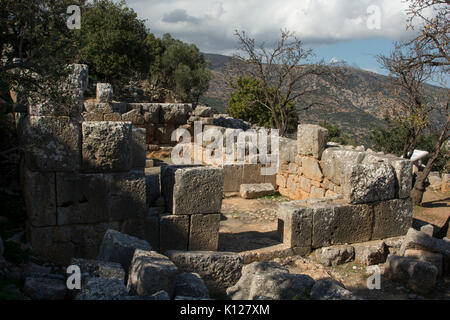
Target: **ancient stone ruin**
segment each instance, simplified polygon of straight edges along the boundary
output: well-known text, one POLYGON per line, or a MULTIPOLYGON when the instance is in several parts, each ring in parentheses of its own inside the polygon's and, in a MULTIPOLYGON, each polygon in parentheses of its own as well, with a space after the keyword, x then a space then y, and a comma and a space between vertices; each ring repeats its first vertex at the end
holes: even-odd
MULTIPOLYGON (((265 164, 246 155, 245 161, 221 164, 210 163, 200 154, 192 152, 193 165, 166 165, 150 168, 146 153, 177 145, 172 139, 172 130, 183 128, 192 133, 190 143, 194 142, 194 122, 200 121, 204 130, 215 128, 226 135, 251 129, 248 123, 222 115, 214 115, 210 108, 200 106, 193 110, 190 104, 130 103, 114 102, 112 88, 107 84, 97 84, 97 99, 84 101, 82 94, 87 82, 86 66, 77 66, 70 83, 79 103, 76 110, 57 110, 47 105, 30 105, 28 113, 18 116, 17 124, 24 152, 22 167, 22 182, 28 214, 28 235, 34 255, 43 261, 50 261, 64 265, 78 265, 87 276, 78 299, 146 297, 153 300, 180 297, 209 298, 208 291, 226 293, 233 299, 253 299, 258 291, 264 297, 274 299, 291 299, 297 294, 310 292, 320 298, 331 292, 341 298, 355 298, 348 290, 333 282, 315 281, 306 276, 291 274, 279 265, 262 261, 293 255, 303 256, 316 250, 317 259, 327 265, 338 264, 355 259, 367 265, 386 262, 385 244, 372 241, 406 235, 410 237, 398 251, 402 257, 390 256, 387 263, 393 278, 410 265, 414 249, 423 248, 412 233, 412 202, 409 196, 412 182, 412 163, 408 160, 351 147, 329 143, 327 130, 315 125, 299 125, 297 140, 281 138, 279 151, 271 150, 278 160, 278 172, 268 175, 262 174, 265 164), (278 211, 278 231, 280 244, 271 248, 238 254, 218 252, 222 199, 224 193, 238 192, 246 199, 272 194, 275 189, 292 200, 280 204, 278 211), (255 274, 268 281, 263 287, 252 279, 255 274), (279 287, 269 281, 275 278, 291 287, 279 287)), ((448 242, 436 243, 429 240, 429 252, 449 257, 448 242)), ((35 279, 26 285, 32 292, 35 279)), ((201 149, 207 148, 208 143, 202 140, 201 149)), ((433 268, 423 263, 416 268, 433 268)))

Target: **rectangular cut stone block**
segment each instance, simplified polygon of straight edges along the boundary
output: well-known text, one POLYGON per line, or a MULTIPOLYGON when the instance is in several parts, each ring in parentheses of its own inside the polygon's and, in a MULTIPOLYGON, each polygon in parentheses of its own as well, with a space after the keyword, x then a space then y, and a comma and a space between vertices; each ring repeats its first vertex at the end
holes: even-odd
POLYGON ((368 203, 378 201, 393 199, 395 196, 395 173, 391 165, 383 163, 372 164, 356 164, 345 167, 342 183, 342 194, 345 200, 351 203, 368 203))
POLYGON ((174 104, 166 103, 161 105, 161 123, 182 124, 186 123, 192 111, 192 105, 188 104, 174 104))
POLYGON ((56 225, 56 203, 55 180, 55 173, 46 173, 34 172, 24 169, 24 197, 27 209, 27 213, 30 224, 35 227, 52 226, 56 225))
POLYGON ((45 227, 39 228, 29 226, 27 231, 33 250, 33 254, 44 261, 49 261, 63 265, 68 265, 73 257, 78 257, 88 259, 93 259, 97 257, 102 239, 105 233, 108 229, 119 229, 119 223, 114 222, 112 223, 102 223, 94 224, 72 225, 45 227))
POLYGON ((413 172, 412 163, 410 160, 384 155, 383 156, 369 153, 364 159, 363 163, 368 163, 385 162, 389 164, 394 168, 396 177, 395 182, 395 198, 409 198, 412 186, 413 172))
POLYGON ((142 128, 133 128, 132 131, 132 168, 145 168, 146 162, 146 152, 147 148, 146 141, 146 129, 142 128))
POLYGON ((278 231, 281 241, 285 244, 291 247, 309 247, 311 246, 313 210, 302 205, 303 202, 297 201, 290 201, 292 202, 281 203, 278 212, 278 231))
POLYGON ((80 125, 77 120, 66 117, 28 116, 22 122, 19 132, 24 149, 25 160, 28 168, 34 171, 75 171, 79 169, 80 165, 80 156, 79 151, 81 147, 80 125))
POLYGON ((301 171, 306 178, 316 181, 320 182, 323 180, 323 176, 319 163, 316 159, 304 157, 302 159, 302 166, 301 171))
POLYGON ((154 206, 156 201, 160 196, 161 194, 160 181, 160 177, 158 173, 146 173, 145 176, 146 183, 147 201, 147 205, 150 206, 154 206))
POLYGON ((243 167, 243 175, 242 182, 243 184, 264 183, 264 177, 261 173, 261 164, 244 164, 243 167))
POLYGON ((164 253, 169 250, 179 250, 186 251, 188 248, 189 226, 189 216, 185 215, 165 215, 160 217, 160 252, 164 253))
POLYGON ((159 216, 148 216, 142 219, 133 219, 125 220, 121 223, 119 231, 125 234, 139 238, 148 242, 153 250, 158 251, 160 250, 160 235, 159 216))
POLYGON ((220 212, 222 202, 223 186, 224 177, 222 168, 212 167, 207 167, 167 166, 162 168, 161 174, 162 192, 166 200, 168 209, 172 214, 177 215, 203 214, 220 212))
POLYGON ((82 147, 83 169, 88 172, 121 172, 130 170, 132 166, 132 127, 130 122, 105 122, 82 122, 82 129, 83 143, 82 147))
POLYGON ((223 192, 238 192, 242 183, 242 181, 244 166, 243 164, 225 164, 221 167, 223 168, 224 179, 223 192))
POLYGON ((146 216, 147 212, 147 198, 145 174, 143 170, 136 170, 125 173, 112 174, 113 179, 109 198, 109 215, 110 221, 119 221, 129 219, 142 218, 146 216))
POLYGON ((277 177, 276 173, 275 175, 264 175, 264 183, 269 183, 274 187, 272 188, 276 188, 277 184, 276 181, 277 177))
POLYGON ((242 198, 247 199, 253 199, 265 196, 269 196, 274 194, 275 192, 274 188, 273 188, 272 184, 268 183, 263 183, 261 184, 242 184, 240 187, 240 194, 242 198))
POLYGON ((295 158, 297 154, 297 140, 281 137, 279 139, 279 164, 287 164, 293 162, 295 162, 295 158))
POLYGON ((315 157, 316 159, 320 159, 323 151, 324 151, 328 138, 328 130, 317 125, 305 124, 298 126, 297 139, 298 146, 297 144, 298 153, 302 155, 311 156, 315 157))
POLYGON ((372 239, 384 239, 386 238, 404 235, 408 232, 408 230, 412 225, 413 215, 412 217, 413 205, 411 198, 406 199, 395 199, 374 204, 374 223, 372 239))
POLYGON ((314 208, 313 227, 313 235, 312 244, 313 248, 317 248, 340 244, 363 242, 370 240, 372 235, 373 213, 372 207, 368 205, 356 205, 335 204, 331 205, 319 205, 314 208))
POLYGON ((217 251, 218 247, 219 231, 220 218, 220 214, 208 214, 206 215, 191 215, 190 220, 189 245, 188 250, 193 251, 217 251))
POLYGON ((145 122, 148 123, 156 124, 160 123, 160 120, 161 108, 159 104, 147 103, 142 103, 142 109, 144 116, 145 122))
POLYGON ((353 150, 342 149, 334 147, 326 148, 322 155, 321 164, 322 171, 326 178, 338 185, 341 185, 341 181, 343 174, 344 168, 353 164, 361 163, 364 159, 365 153, 353 150))
POLYGON ((286 188, 287 186, 287 180, 283 175, 279 174, 277 174, 276 179, 276 183, 278 186, 282 188, 286 188))
POLYGON ((108 207, 110 188, 112 182, 111 175, 99 174, 56 173, 57 212, 58 222, 59 225, 103 222, 109 221, 109 212, 108 207))

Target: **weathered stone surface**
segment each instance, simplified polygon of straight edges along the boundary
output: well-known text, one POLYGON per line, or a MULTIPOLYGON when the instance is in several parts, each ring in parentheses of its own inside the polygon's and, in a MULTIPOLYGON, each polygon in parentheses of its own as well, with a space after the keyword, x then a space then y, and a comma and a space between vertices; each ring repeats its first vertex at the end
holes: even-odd
POLYGON ((161 115, 161 106, 158 104, 146 103, 142 103, 142 110, 144 115, 144 119, 146 123, 150 123, 155 124, 160 123, 161 115))
POLYGON ((116 173, 112 174, 112 183, 110 187, 110 194, 108 202, 109 210, 109 217, 110 221, 120 221, 128 219, 143 218, 147 215, 147 210, 146 199, 147 197, 145 175, 143 170, 135 170, 124 173, 116 173))
POLYGON ((365 154, 360 152, 333 147, 329 147, 323 152, 321 162, 321 166, 323 173, 329 180, 338 185, 341 185, 341 182, 343 175, 344 168, 353 164, 361 163, 363 161, 365 154))
POLYGON ((133 258, 133 255, 136 249, 148 250, 152 250, 151 246, 149 245, 147 241, 139 239, 138 238, 121 233, 115 230, 109 229, 105 234, 103 240, 101 244, 98 260, 116 262, 121 264, 125 270, 129 270, 128 269, 133 258))
POLYGON ((302 206, 302 202, 298 201, 292 201, 290 202, 280 203, 278 211, 278 231, 282 242, 291 247, 310 247, 311 245, 313 214, 313 209, 302 206))
POLYGON ((172 145, 177 143, 171 140, 172 134, 172 132, 176 129, 174 124, 165 124, 163 125, 155 125, 154 132, 154 138, 153 142, 156 144, 165 144, 172 145))
POLYGON ((320 159, 325 148, 327 142, 328 136, 328 130, 317 125, 305 124, 303 125, 299 125, 297 133, 298 153, 302 155, 312 156, 317 159, 320 159))
POLYGON ((148 242, 154 251, 160 251, 160 233, 159 216, 148 216, 144 218, 124 220, 120 225, 118 229, 121 232, 144 240, 148 242))
POLYGON ((175 296, 180 296, 198 298, 209 298, 209 292, 204 282, 201 278, 197 273, 182 273, 176 276, 175 296))
POLYGON ((106 278, 95 277, 89 279, 86 284, 82 285, 81 292, 76 296, 75 300, 121 300, 128 296, 127 290, 123 282, 119 280, 106 278))
POLYGON ((146 129, 142 128, 132 128, 132 167, 135 168, 145 168, 146 164, 146 152, 147 148, 146 141, 146 129))
POLYGON ((149 207, 154 206, 157 199, 161 196, 160 179, 159 174, 147 174, 146 172, 145 177, 146 185, 147 199, 147 203, 149 207))
POLYGON ((74 99, 78 104, 79 107, 82 107, 84 98, 84 92, 88 85, 88 65, 84 64, 69 64, 70 72, 66 84, 67 85, 66 90, 72 95, 74 99))
POLYGON ((165 252, 169 250, 188 250, 189 228, 189 216, 185 215, 165 215, 160 217, 160 252, 165 252))
POLYGON ((119 122, 123 120, 122 119, 121 114, 115 112, 113 113, 109 113, 104 115, 103 118, 104 121, 115 121, 119 122))
POLYGON ((78 121, 67 117, 28 116, 23 121, 21 125, 21 143, 24 148, 24 154, 27 167, 31 170, 44 172, 51 171, 75 171, 79 169, 80 165, 80 158, 79 151, 81 147, 81 142, 80 127, 78 121))
POLYGON ((276 177, 276 183, 279 187, 284 188, 288 187, 287 186, 287 180, 285 176, 278 174, 276 177))
MULTIPOLYGON (((100 115, 110 114, 114 112, 113 108, 111 103, 101 103, 94 101, 91 100, 84 103, 84 106, 88 114, 89 113, 100 115)), ((101 121, 103 120, 98 120, 101 121)))
POLYGON ((398 236, 405 235, 412 224, 413 217, 412 216, 413 204, 411 198, 406 199, 397 199, 380 202, 374 205, 374 223, 372 239, 383 239, 398 236))
POLYGON ((70 265, 75 265, 79 267, 81 272, 84 277, 97 277, 111 279, 115 279, 121 281, 123 284, 125 280, 125 271, 120 263, 105 261, 77 258, 72 258, 70 265))
POLYGON ((423 250, 409 249, 407 251, 406 249, 404 256, 409 258, 418 260, 428 262, 434 265, 438 270, 438 276, 441 276, 443 273, 443 255, 439 253, 434 253, 423 250))
POLYGON ((240 190, 240 186, 242 183, 244 164, 225 164, 222 166, 223 170, 224 179, 223 188, 223 192, 237 192, 240 190))
POLYGON ((148 251, 137 249, 134 253, 133 259, 130 268, 127 288, 130 294, 143 296, 150 295, 162 290, 166 291, 170 296, 174 296, 176 273, 177 275, 178 270, 174 263, 165 256, 153 251, 148 251))
POLYGON ((306 178, 320 182, 323 180, 323 175, 319 165, 319 163, 316 159, 304 157, 302 159, 302 169, 301 167, 302 172, 306 178))
POLYGON ((383 163, 378 163, 376 164, 357 164, 345 167, 344 174, 342 182, 343 190, 342 190, 344 198, 351 203, 368 203, 378 201, 393 199, 395 196, 395 173, 393 169, 390 165, 383 163))
POLYGON ((411 161, 407 159, 398 158, 393 156, 384 155, 380 155, 369 153, 364 157, 363 163, 375 163, 384 162, 391 165, 395 171, 396 178, 395 182, 396 198, 409 198, 412 186, 413 173, 412 166, 413 166, 411 161))
POLYGON ((371 239, 373 218, 373 211, 371 207, 367 205, 348 205, 344 204, 326 205, 322 205, 318 204, 314 210, 312 238, 312 244, 313 248, 317 248, 340 244, 364 242, 371 239))
POLYGON ((193 115, 199 117, 212 117, 214 114, 214 109, 213 109, 210 107, 200 105, 196 107, 193 112, 193 115))
POLYGON ((139 109, 133 109, 121 115, 122 121, 128 121, 136 125, 143 125, 145 121, 144 118, 139 109))
POLYGON ((243 171, 242 183, 245 184, 251 184, 264 183, 264 177, 261 173, 261 164, 252 164, 248 163, 250 164, 244 164, 243 171))
POLYGON ((222 202, 223 184, 224 178, 223 173, 223 169, 215 167, 194 167, 172 166, 167 166, 162 168, 161 173, 161 182, 162 192, 167 202, 168 211, 173 213, 171 214, 178 215, 203 214, 220 212, 222 202))
POLYGON ((96 97, 98 102, 111 102, 113 98, 113 89, 110 83, 97 83, 96 92, 96 97))
POLYGON ((220 214, 207 214, 203 215, 191 215, 190 219, 189 244, 188 251, 198 251, 202 250, 207 251, 216 251, 218 248, 219 233, 220 221, 220 214))
POLYGON ((182 124, 186 123, 192 111, 192 106, 189 104, 161 104, 161 115, 162 119, 161 123, 182 124))
POLYGON ((317 199, 324 198, 325 196, 325 191, 324 189, 313 186, 311 186, 310 193, 310 198, 313 199, 317 199))
POLYGON ((281 137, 279 139, 279 165, 286 164, 293 162, 295 162, 296 157, 297 153, 297 140, 281 137))
POLYGON ((433 264, 426 262, 394 255, 389 255, 385 264, 385 275, 392 280, 404 282, 411 290, 422 294, 426 294, 433 290, 435 286, 438 270, 433 264))
POLYGON ((105 122, 82 122, 82 128, 83 144, 82 149, 83 169, 90 172, 114 172, 127 171, 131 169, 132 161, 132 132, 131 123, 123 122, 105 122))
POLYGON ((265 196, 269 196, 274 194, 275 192, 273 185, 269 183, 262 183, 260 184, 241 184, 240 187, 240 194, 242 198, 247 199, 253 199, 265 196))
POLYGON ((28 226, 28 234, 30 238, 32 247, 33 255, 39 258, 43 261, 51 261, 63 265, 67 265, 73 257, 81 257, 89 259, 95 258, 98 254, 100 245, 103 237, 106 231, 111 228, 118 229, 120 224, 116 222, 107 222, 109 223, 86 224, 58 226, 44 227, 36 227, 28 226))
POLYGON ((379 264, 385 262, 387 257, 388 251, 384 242, 385 241, 371 241, 364 243, 358 243, 353 245, 355 252, 355 261, 362 264, 367 266, 379 264))
POLYGON ((407 249, 419 249, 442 254, 446 260, 450 258, 450 242, 443 240, 431 237, 424 233, 416 230, 412 228, 410 228, 401 246, 399 254, 403 256, 407 249))
POLYGON ((63 277, 61 278, 56 276, 46 275, 38 275, 26 278, 23 290, 25 294, 34 300, 63 300, 67 293, 67 287, 63 277))
POLYGON ((429 224, 422 226, 420 229, 420 231, 432 237, 433 237, 434 231, 434 226, 430 224, 429 224))
POLYGON ((449 173, 445 173, 443 174, 442 175, 441 192, 449 192, 450 190, 450 175, 449 173))
POLYGON ((340 246, 336 246, 320 248, 315 251, 315 255, 318 262, 324 265, 329 266, 334 266, 347 263, 353 260, 355 256, 355 251, 353 246, 347 245, 342 245, 340 246))
POLYGON ((235 284, 241 276, 242 265, 243 265, 242 259, 238 254, 223 252, 201 251, 191 251, 187 252, 177 251, 170 251, 165 254, 178 266, 176 267, 185 272, 191 272, 198 273, 202 278, 210 290, 224 292, 225 289, 235 284))
POLYGON ((288 270, 280 265, 273 262, 254 262, 243 267, 241 279, 235 285, 227 289, 227 294, 230 299, 235 300, 266 300, 270 299, 277 300, 292 300, 297 297, 306 296, 314 284, 314 280, 308 276, 304 275, 300 275, 289 274, 288 270))
POLYGON ((24 197, 27 209, 27 213, 30 224, 37 227, 56 225, 56 203, 55 180, 55 173, 47 173, 33 172, 27 169, 24 169, 24 197))
POLYGON ((328 279, 320 279, 315 282, 314 286, 312 287, 310 295, 312 299, 317 300, 360 300, 360 298, 354 295, 348 290, 344 286, 343 284, 334 280, 328 279))
POLYGON ((104 120, 103 115, 98 113, 92 112, 83 112, 82 115, 84 121, 102 121, 104 120))

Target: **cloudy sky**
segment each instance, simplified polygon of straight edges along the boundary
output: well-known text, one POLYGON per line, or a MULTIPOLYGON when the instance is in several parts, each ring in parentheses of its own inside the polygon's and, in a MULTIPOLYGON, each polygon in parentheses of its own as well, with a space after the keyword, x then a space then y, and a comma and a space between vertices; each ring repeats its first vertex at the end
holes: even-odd
POLYGON ((280 29, 287 29, 294 32, 309 47, 313 48, 318 58, 326 60, 341 60, 364 69, 384 73, 376 63, 375 55, 382 53, 387 54, 392 48, 392 42, 404 40, 412 36, 411 32, 406 32, 406 19, 405 10, 407 6, 403 0, 285 0, 281 1, 253 0, 128 0, 127 4, 135 10, 141 19, 146 19, 149 29, 158 36, 168 32, 174 37, 197 45, 202 52, 231 55, 237 46, 234 30, 245 30, 251 37, 270 43, 276 40, 280 33, 280 29))

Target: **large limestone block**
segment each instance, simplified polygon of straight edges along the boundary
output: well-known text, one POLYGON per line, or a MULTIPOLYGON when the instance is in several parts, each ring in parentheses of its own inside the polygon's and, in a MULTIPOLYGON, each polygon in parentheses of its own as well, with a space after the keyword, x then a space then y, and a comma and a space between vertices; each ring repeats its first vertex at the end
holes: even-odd
POLYGON ((235 253, 223 252, 201 251, 191 251, 187 252, 179 251, 169 251, 165 253, 175 264, 181 271, 198 273, 211 291, 218 292, 224 292, 229 287, 235 284, 241 276, 241 272, 243 264, 242 257, 235 253))
POLYGON ((133 109, 121 115, 122 121, 128 121, 135 125, 143 125, 145 121, 144 118, 139 109, 133 109))
POLYGON ((97 83, 96 92, 96 97, 98 102, 111 102, 113 98, 113 89, 110 83, 97 83))
POLYGON ((242 183, 244 164, 225 164, 221 167, 223 168, 224 178, 223 192, 237 192, 240 190, 240 186, 242 183))
POLYGON ((111 175, 101 174, 56 173, 56 196, 58 225, 104 222, 109 221, 109 213, 108 204, 110 199, 109 195, 112 181, 111 175))
POLYGON ((358 164, 346 166, 344 170, 344 174, 342 182, 342 192, 344 199, 351 203, 368 203, 378 201, 393 199, 395 196, 395 173, 391 165, 383 163, 378 163, 374 164, 358 164))
POLYGON ((176 280, 175 295, 177 296, 197 298, 209 298, 209 293, 207 288, 204 282, 198 274, 194 273, 182 273, 176 276, 176 280))
POLYGON ((443 275, 443 255, 439 253, 435 253, 423 250, 413 249, 408 249, 407 251, 406 249, 404 256, 409 258, 416 259, 422 261, 428 262, 434 265, 438 270, 438 277, 443 275))
POLYGON ((370 240, 372 235, 373 213, 372 207, 365 205, 355 205, 337 204, 335 205, 319 205, 314 209, 312 239, 312 244, 313 248, 317 248, 340 244, 363 242, 370 240))
POLYGON ((385 264, 385 275, 392 280, 404 282, 411 290, 423 294, 430 293, 434 288, 436 284, 436 280, 438 273, 438 269, 432 264, 424 261, 393 255, 389 255, 385 264))
POLYGON ((82 128, 83 144, 82 148, 83 170, 90 172, 121 172, 130 170, 132 163, 132 127, 130 122, 108 122, 82 122, 82 128))
POLYGON ((114 262, 102 261, 98 260, 77 258, 73 258, 70 264, 75 265, 79 267, 81 272, 84 279, 83 280, 95 277, 118 280, 124 283, 126 273, 121 264, 114 262))
POLYGON ((169 123, 177 125, 183 124, 187 123, 187 121, 192 111, 192 106, 189 104, 161 104, 161 115, 162 119, 161 123, 169 123))
POLYGON ((34 172, 24 169, 24 197, 26 205, 29 222, 32 226, 39 227, 56 225, 57 220, 56 217, 56 198, 55 177, 55 173, 48 173, 34 172))
POLYGON ((367 153, 362 163, 375 163, 384 162, 390 164, 394 168, 396 177, 395 185, 396 195, 397 198, 409 198, 412 186, 413 172, 413 166, 410 160, 387 155, 380 155, 372 153, 367 153))
POLYGON ((193 251, 201 250, 208 251, 216 251, 218 248, 219 233, 220 219, 221 214, 207 214, 205 215, 191 215, 190 218, 189 245, 188 250, 193 251))
POLYGON ((144 115, 144 119, 146 123, 156 124, 160 123, 161 115, 161 107, 159 104, 147 103, 143 103, 141 104, 142 108, 142 111, 144 115))
POLYGON ((101 244, 98 260, 116 262, 121 264, 125 270, 129 270, 128 269, 133 258, 134 253, 136 249, 147 250, 152 250, 151 246, 149 245, 147 241, 139 239, 138 238, 121 233, 115 230, 109 229, 105 234, 103 240, 101 244))
POLYGON ((127 289, 123 282, 116 279, 102 278, 98 277, 94 277, 89 279, 86 284, 82 285, 81 291, 75 298, 75 300, 121 300, 125 299, 128 295, 127 289))
POLYGON ((328 136, 328 130, 324 128, 317 125, 307 124, 299 125, 297 134, 298 152, 301 155, 312 156, 317 159, 320 159, 325 148, 327 142, 328 136))
POLYGON ((132 168, 145 168, 146 154, 147 149, 146 140, 146 128, 133 128, 132 131, 132 168))
POLYGON ((258 184, 241 184, 240 189, 240 193, 242 198, 247 199, 253 199, 261 197, 273 195, 275 192, 273 185, 270 183, 262 183, 258 184))
POLYGON ((189 216, 185 215, 165 215, 160 217, 160 252, 164 253, 169 250, 188 250, 189 228, 189 216))
POLYGON ((302 161, 302 165, 301 170, 304 176, 309 179, 320 182, 322 182, 323 178, 323 176, 319 163, 316 159, 305 157, 303 157, 301 161, 302 161))
POLYGON ((80 152, 81 144, 80 125, 77 121, 68 117, 27 116, 22 122, 19 132, 24 149, 25 160, 28 168, 34 171, 75 171, 79 169, 80 165, 80 152))
POLYGON ((293 300, 299 296, 306 296, 309 292, 314 284, 314 280, 309 276, 298 274, 290 274, 287 269, 273 262, 254 262, 244 266, 241 277, 236 285, 227 289, 228 298, 232 300, 293 300))
POLYGON ((288 163, 294 162, 297 154, 297 140, 281 137, 279 139, 279 165, 286 164, 290 164, 288 163))
POLYGON ((68 265, 73 257, 80 257, 88 259, 95 258, 98 254, 102 239, 106 231, 111 228, 118 229, 120 223, 112 222, 107 223, 85 224, 44 227, 28 227, 28 233, 33 251, 33 255, 44 261, 49 261, 63 265, 68 265))
POLYGON ((312 239, 313 210, 302 205, 303 201, 293 201, 289 202, 281 203, 278 210, 278 231, 282 242, 291 247, 299 247, 310 248, 312 239))
POLYGON ((213 108, 201 105, 200 105, 196 107, 193 112, 193 115, 199 117, 212 117, 214 114, 214 110, 213 108))
POLYGON ((146 216, 147 212, 147 195, 145 175, 144 170, 134 170, 124 173, 117 173, 111 174, 112 178, 112 183, 110 189, 109 202, 108 200, 109 210, 109 217, 110 221, 120 221, 128 219, 142 218, 146 216))
POLYGON ((361 163, 364 159, 365 153, 352 150, 343 149, 334 147, 326 148, 322 155, 321 166, 323 173, 329 180, 338 185, 341 185, 341 181, 343 174, 344 168, 353 164, 361 163))
POLYGON ((162 290, 166 291, 170 296, 174 296, 176 276, 178 272, 178 270, 174 263, 165 256, 153 251, 148 251, 137 249, 134 253, 130 268, 127 286, 128 291, 132 295, 148 296, 153 294, 162 290))
POLYGON ((315 251, 315 256, 318 262, 324 265, 329 266, 334 266, 344 264, 349 262, 353 260, 355 256, 355 250, 353 246, 347 245, 339 245, 341 246, 336 246, 320 248, 315 251))
POLYGON ((364 265, 368 266, 383 263, 386 261, 388 250, 384 241, 376 240, 378 241, 373 241, 362 243, 354 244, 353 246, 355 250, 355 261, 364 265))
POLYGON ((156 201, 161 195, 160 181, 160 177, 158 173, 146 173, 145 175, 146 185, 147 199, 147 203, 150 207, 154 206, 156 201))
POLYGON ((395 199, 381 202, 374 204, 374 223, 372 239, 383 239, 398 236, 405 235, 410 227, 412 226, 413 216, 413 204, 411 198, 406 199, 395 199))
POLYGON ((401 246, 399 254, 404 255, 406 250, 411 249, 419 249, 442 254, 444 258, 448 261, 450 260, 450 242, 432 237, 420 231, 410 228, 401 246))
POLYGON ((166 200, 168 209, 172 214, 177 215, 203 214, 220 212, 222 201, 223 185, 224 177, 222 168, 213 167, 177 166, 167 166, 162 168, 161 175, 162 192, 166 200))

